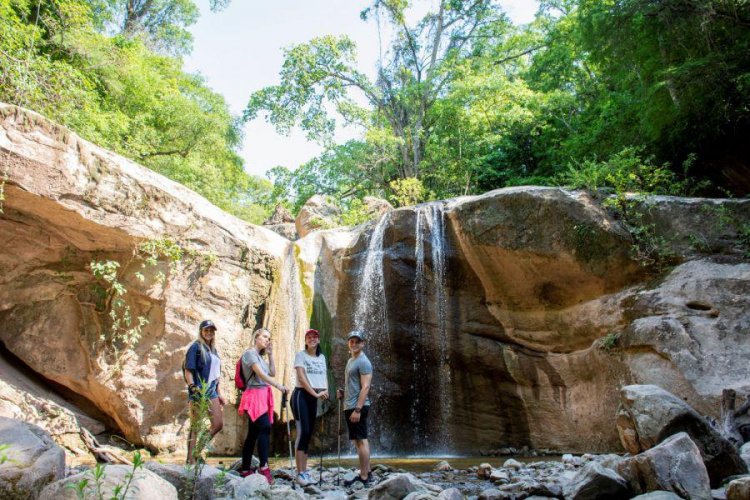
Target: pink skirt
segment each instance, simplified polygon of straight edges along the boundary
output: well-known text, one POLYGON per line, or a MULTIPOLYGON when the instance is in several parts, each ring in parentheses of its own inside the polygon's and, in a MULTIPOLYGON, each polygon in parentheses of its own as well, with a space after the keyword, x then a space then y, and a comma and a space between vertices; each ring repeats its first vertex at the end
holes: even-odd
POLYGON ((258 388, 248 388, 243 391, 238 411, 241 416, 245 412, 249 417, 251 421, 254 421, 264 414, 268 412, 270 423, 273 423, 274 402, 271 387, 266 386, 258 388))

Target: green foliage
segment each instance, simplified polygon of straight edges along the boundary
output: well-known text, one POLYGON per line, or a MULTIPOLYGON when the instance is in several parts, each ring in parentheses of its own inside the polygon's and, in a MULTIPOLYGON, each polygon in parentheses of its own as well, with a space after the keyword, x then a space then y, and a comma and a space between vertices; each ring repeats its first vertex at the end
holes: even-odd
POLYGON ((8 176, 8 168, 7 166, 3 173, 1 178, 0 176, 0 214, 4 213, 5 190, 5 186, 9 177, 8 176))
POLYGON ((183 490, 184 498, 194 498, 197 491, 197 485, 198 481, 201 477, 203 468, 205 464, 204 453, 209 448, 212 437, 210 431, 210 409, 211 405, 208 392, 209 384, 202 384, 196 395, 196 399, 191 402, 190 411, 190 436, 195 438, 195 445, 192 451, 193 464, 188 464, 185 466, 187 471, 186 480, 183 490))
MULTIPOLYGON (((181 72, 182 61, 163 53, 183 53, 189 46, 186 27, 194 21, 197 10, 192 0, 162 0, 151 2, 100 0, 93 2, 82 0, 0 0, 0 100, 32 109, 72 129, 85 138, 136 161, 194 190, 225 210, 256 223, 261 222, 266 211, 263 204, 271 193, 270 182, 245 174, 238 152, 242 139, 240 121, 231 115, 224 98, 210 90, 201 77, 181 72)), ((217 8, 224 2, 213 2, 217 8)))
POLYGON ((9 458, 8 454, 9 448, 10 450, 10 445, 6 444, 0 444, 0 465, 10 461, 11 463, 13 460, 9 458))
POLYGON ((601 338, 599 345, 600 349, 605 350, 603 351, 609 352, 616 346, 619 338, 619 334, 615 332, 610 332, 605 336, 601 338))
POLYGON ((341 223, 346 226, 356 226, 373 219, 375 215, 368 211, 362 200, 358 198, 354 198, 342 212, 341 217, 341 223))
POLYGON ((405 179, 398 179, 391 181, 390 186, 392 191, 391 200, 397 206, 401 207, 406 206, 412 206, 424 201, 427 199, 427 193, 421 181, 416 178, 407 178, 405 179))

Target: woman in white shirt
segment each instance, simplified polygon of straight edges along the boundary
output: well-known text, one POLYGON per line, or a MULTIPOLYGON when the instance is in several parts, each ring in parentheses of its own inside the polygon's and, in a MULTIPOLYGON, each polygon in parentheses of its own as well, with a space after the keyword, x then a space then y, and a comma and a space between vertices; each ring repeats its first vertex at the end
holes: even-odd
POLYGON ((296 354, 294 364, 296 375, 296 385, 291 397, 291 407, 296 423, 297 430, 296 449, 296 461, 297 475, 296 482, 304 486, 316 483, 307 471, 307 465, 309 444, 314 430, 314 426, 317 413, 318 399, 329 399, 326 358, 321 352, 319 333, 316 329, 309 329, 305 335, 305 349, 296 354))

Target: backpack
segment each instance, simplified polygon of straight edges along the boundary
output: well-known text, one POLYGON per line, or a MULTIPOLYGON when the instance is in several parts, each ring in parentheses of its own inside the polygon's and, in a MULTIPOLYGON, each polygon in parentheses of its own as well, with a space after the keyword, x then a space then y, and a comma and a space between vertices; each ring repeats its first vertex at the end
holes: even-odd
POLYGON ((238 390, 243 391, 246 387, 246 382, 243 376, 242 369, 242 356, 240 356, 236 363, 234 380, 235 386, 238 390))

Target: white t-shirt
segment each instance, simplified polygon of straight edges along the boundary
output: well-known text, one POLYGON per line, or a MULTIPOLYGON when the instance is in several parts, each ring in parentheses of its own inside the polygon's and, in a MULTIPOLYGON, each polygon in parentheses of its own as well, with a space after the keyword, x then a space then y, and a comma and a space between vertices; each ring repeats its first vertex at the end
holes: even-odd
POLYGON ((210 353, 211 358, 210 373, 209 371, 208 384, 220 378, 220 359, 215 353, 210 353))
MULTIPOLYGON (((294 368, 302 367, 312 388, 317 389, 327 390, 328 384, 326 365, 326 359, 324 355, 315 356, 311 356, 304 350, 297 352, 294 362, 294 368)), ((302 388, 303 386, 300 380, 296 380, 296 387, 302 388)))

